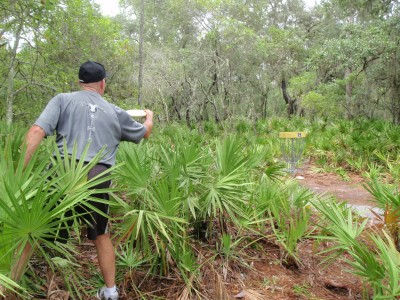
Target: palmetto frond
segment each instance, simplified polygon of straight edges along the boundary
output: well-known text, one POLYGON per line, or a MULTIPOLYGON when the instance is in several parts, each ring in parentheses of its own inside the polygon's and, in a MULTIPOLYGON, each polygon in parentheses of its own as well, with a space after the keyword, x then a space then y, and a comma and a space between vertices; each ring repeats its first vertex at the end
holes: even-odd
POLYGON ((309 222, 311 214, 309 207, 309 202, 313 195, 305 189, 298 186, 291 181, 287 181, 284 185, 275 188, 272 194, 265 191, 261 194, 266 198, 262 199, 265 201, 265 209, 268 214, 271 227, 276 236, 278 242, 285 251, 285 255, 284 260, 290 265, 300 263, 297 252, 299 242, 310 233, 309 222))
POLYGON ((33 250, 50 264, 54 266, 48 253, 48 249, 72 261, 71 252, 66 247, 54 242, 59 230, 65 227, 65 221, 76 219, 77 215, 66 217, 65 213, 78 205, 85 205, 89 200, 93 200, 92 193, 111 191, 107 189, 101 190, 88 189, 104 181, 109 180, 109 176, 98 176, 90 181, 86 180, 89 169, 101 159, 101 154, 97 155, 88 165, 76 160, 76 151, 69 157, 61 158, 54 144, 55 158, 51 158, 54 166, 46 168, 50 160, 51 153, 46 156, 49 160, 42 162, 37 162, 38 156, 34 155, 26 168, 23 168, 24 155, 16 156, 14 164, 9 162, 12 156, 1 162, 3 175, 0 179, 0 231, 1 235, 0 254, 0 265, 8 265, 8 271, 13 268, 10 264, 15 264, 26 244, 33 246, 33 250), (14 181, 9 178, 14 173, 14 181))
POLYGON ((238 138, 231 136, 226 138, 221 142, 217 143, 216 150, 216 168, 219 175, 224 176, 230 175, 233 173, 237 174, 246 171, 246 165, 249 161, 244 150, 244 142, 238 138))
POLYGON ((382 183, 380 183, 376 180, 371 180, 364 185, 365 189, 374 197, 374 199, 380 208, 384 209, 388 206, 395 210, 400 208, 400 193, 399 189, 395 186, 391 187, 382 183))
POLYGON ((378 251, 372 249, 359 238, 365 227, 367 220, 359 224, 356 220, 351 209, 343 209, 337 204, 332 202, 328 204, 321 202, 314 204, 316 208, 327 219, 328 223, 322 226, 326 229, 327 235, 322 235, 318 238, 334 241, 336 245, 322 252, 326 253, 329 252, 333 253, 329 258, 333 258, 345 250, 352 258, 344 260, 352 267, 351 272, 360 276, 370 284, 374 292, 374 299, 391 299, 400 295, 399 276, 400 272, 400 257, 395 245, 387 233, 383 230, 384 239, 374 233, 368 235, 371 240, 378 251))
POLYGON ((127 195, 144 194, 148 191, 148 184, 152 176, 153 170, 153 163, 148 150, 149 150, 147 146, 142 144, 136 146, 126 143, 120 143, 117 159, 122 165, 115 171, 116 179, 120 187, 126 190, 127 195))
POLYGON ((120 211, 123 215, 122 217, 123 222, 120 227, 119 234, 121 240, 126 239, 128 244, 136 248, 145 257, 153 257, 150 260, 154 262, 153 268, 158 267, 158 258, 161 258, 161 269, 165 272, 168 268, 168 263, 165 256, 167 248, 170 243, 180 243, 185 235, 185 225, 187 221, 180 217, 182 206, 182 195, 176 184, 173 186, 168 178, 161 178, 149 183, 149 190, 145 198, 141 199, 140 203, 136 201, 126 202, 118 198, 116 199, 120 204, 120 211))
POLYGON ((5 297, 5 291, 7 290, 12 291, 17 294, 24 299, 29 299, 32 297, 31 296, 27 294, 26 290, 15 282, 4 275, 5 274, 0 273, 0 296, 5 297))
POLYGON ((382 293, 387 299, 391 297, 395 298, 400 296, 400 253, 397 248, 390 236, 384 231, 382 231, 383 237, 371 235, 371 237, 378 250, 378 256, 382 265, 384 266, 385 270, 384 272, 387 279, 381 282, 380 281, 382 293))
POLYGON ((215 218, 219 220, 222 233, 225 233, 228 220, 240 225, 239 218, 246 220, 247 216, 244 210, 248 203, 250 198, 250 187, 253 183, 250 174, 251 168, 248 164, 243 142, 238 139, 232 137, 216 143, 216 155, 214 168, 210 170, 209 175, 204 181, 203 186, 204 191, 200 201, 202 215, 204 220, 211 220, 215 218), (225 219, 228 215, 230 219, 225 219))
POLYGON ((369 193, 373 195, 374 199, 380 208, 383 209, 384 213, 383 219, 378 215, 378 219, 381 219, 389 231, 398 250, 400 251, 400 193, 397 186, 392 187, 379 182, 374 179, 368 182, 364 186, 369 193))

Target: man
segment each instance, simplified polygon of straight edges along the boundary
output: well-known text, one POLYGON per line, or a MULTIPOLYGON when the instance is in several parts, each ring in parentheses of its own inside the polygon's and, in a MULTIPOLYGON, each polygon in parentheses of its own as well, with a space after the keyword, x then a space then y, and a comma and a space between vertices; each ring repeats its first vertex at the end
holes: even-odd
MULTIPOLYGON (((139 143, 141 139, 150 137, 153 126, 153 112, 146 109, 145 121, 141 124, 133 120, 128 113, 102 98, 106 87, 106 72, 102 64, 92 61, 87 61, 80 66, 79 73, 79 80, 81 91, 59 94, 53 98, 28 132, 26 138, 27 150, 25 160, 25 166, 44 138, 56 132, 56 141, 61 154, 68 155, 68 153, 63 153, 63 145, 65 140, 70 155, 75 143, 78 150, 78 158, 88 162, 105 146, 104 155, 99 164, 95 166, 89 174, 89 178, 96 176, 115 164, 115 157, 118 146, 121 141, 127 141, 139 143), (86 157, 81 157, 82 152, 89 141, 90 147, 86 157)), ((99 265, 106 285, 97 292, 97 299, 112 300, 120 299, 115 284, 115 252, 110 237, 107 232, 108 219, 92 211, 91 216, 94 220, 88 230, 88 238, 94 241, 97 251, 99 265)), ((108 205, 100 205, 97 208, 108 214, 108 205)), ((98 196, 108 200, 108 194, 98 196)), ((28 254, 30 250, 28 246, 23 252, 28 254)))

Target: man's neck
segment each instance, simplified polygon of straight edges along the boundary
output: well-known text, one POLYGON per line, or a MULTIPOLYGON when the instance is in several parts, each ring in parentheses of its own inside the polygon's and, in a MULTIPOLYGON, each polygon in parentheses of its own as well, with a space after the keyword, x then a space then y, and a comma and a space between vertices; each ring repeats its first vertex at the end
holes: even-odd
POLYGON ((102 96, 104 93, 105 83, 102 81, 98 82, 92 83, 81 83, 80 85, 82 90, 87 91, 95 92, 102 96))
POLYGON ((82 86, 82 90, 85 91, 89 91, 97 93, 100 95, 101 95, 100 90, 98 88, 89 86, 82 86))

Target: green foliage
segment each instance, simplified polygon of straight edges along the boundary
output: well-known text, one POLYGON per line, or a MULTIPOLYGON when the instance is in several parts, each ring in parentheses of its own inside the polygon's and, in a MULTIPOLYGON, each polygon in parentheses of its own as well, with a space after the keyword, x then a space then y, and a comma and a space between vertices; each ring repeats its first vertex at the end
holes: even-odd
POLYGON ((384 211, 383 218, 379 217, 379 218, 386 227, 392 239, 394 244, 399 251, 400 249, 400 195, 397 187, 389 186, 378 182, 377 178, 372 178, 365 185, 366 190, 374 197, 374 200, 378 207, 379 207, 384 211))
POLYGON ((217 142, 216 149, 214 170, 212 170, 211 177, 205 183, 205 190, 201 200, 202 219, 211 220, 218 217, 221 227, 222 233, 226 233, 226 226, 225 217, 229 216, 230 220, 236 223, 238 222, 237 216, 244 216, 241 207, 247 203, 247 187, 253 182, 249 181, 248 173, 250 169, 246 155, 243 151, 243 143, 239 138, 229 137, 221 142, 217 142))
POLYGON ((296 284, 293 286, 293 290, 294 294, 300 297, 302 297, 302 296, 307 298, 311 298, 311 293, 309 290, 310 286, 309 283, 304 283, 301 285, 296 284))
MULTIPOLYGON (((0 285, 6 289, 16 293, 24 299, 24 298, 28 299, 29 295, 23 294, 27 291, 25 289, 6 276, 4 274, 0 273, 0 285)), ((5 291, 1 289, 0 290, 0 296, 6 297, 5 296, 5 291)))
POLYGON ((374 299, 386 299, 398 297, 400 295, 399 282, 400 267, 399 260, 400 257, 395 245, 386 232, 382 230, 383 238, 378 235, 378 233, 368 234, 367 239, 373 243, 373 248, 371 249, 362 237, 365 226, 368 220, 364 220, 361 224, 356 221, 357 217, 350 209, 341 207, 336 202, 326 202, 321 201, 313 203, 315 208, 327 219, 319 224, 323 229, 325 233, 319 236, 320 239, 327 240, 334 242, 333 246, 323 251, 323 253, 330 253, 327 260, 336 258, 342 253, 346 252, 350 255, 351 259, 344 258, 351 268, 349 271, 362 277, 372 287, 374 299))
MULTIPOLYGON (((330 111, 327 107, 330 103, 324 96, 314 91, 310 91, 310 92, 304 95, 302 101, 302 106, 313 116, 315 115, 320 117, 325 115, 328 111, 330 111)), ((334 109, 334 105, 331 104, 331 108, 332 106, 334 109)))
MULTIPOLYGON (((71 217, 66 216, 67 211, 73 211, 77 205, 92 207, 87 201, 95 200, 91 195, 102 190, 90 190, 89 188, 111 178, 109 176, 97 177, 89 181, 85 180, 89 171, 101 158, 101 152, 88 164, 84 165, 76 160, 76 148, 70 157, 61 158, 56 145, 51 146, 55 153, 54 159, 51 152, 44 153, 36 152, 26 167, 24 167, 25 150, 22 143, 24 139, 14 139, 13 129, 10 129, 9 134, 4 138, 5 143, 0 146, 0 152, 3 158, 0 162, 1 166, 0 193, 0 230, 1 234, 0 253, 0 273, 9 275, 18 263, 27 263, 18 261, 22 251, 28 244, 34 248, 28 256, 37 255, 55 269, 62 269, 66 273, 71 265, 76 263, 71 250, 61 244, 53 241, 59 236, 59 230, 65 228, 65 222, 76 220, 79 215, 74 212, 71 217), (61 260, 69 263, 61 265, 56 263, 61 260), (47 167, 51 160, 53 167, 47 167), (58 260, 54 259, 54 255, 59 256, 58 260)), ((66 277, 67 286, 71 292, 75 291, 79 296, 82 290, 78 273, 77 277, 66 277)), ((9 288, 11 282, 5 282, 9 288)), ((112 191, 105 188, 104 192, 112 191)), ((14 131, 18 134, 18 128, 14 131)))
MULTIPOLYGON (((222 250, 229 259, 236 256, 227 248, 238 240, 231 231, 238 230, 242 235, 248 230, 262 239, 271 228, 277 242, 295 261, 297 243, 307 234, 308 210, 292 202, 312 197, 285 183, 277 132, 303 130, 308 133, 304 155, 326 170, 334 170, 346 179, 350 172, 367 172, 370 179, 384 177, 394 186, 400 182, 399 146, 400 132, 398 127, 376 119, 400 123, 398 72, 400 54, 398 6, 389 1, 326 1, 311 11, 305 10, 299 1, 274 1, 267 5, 262 1, 167 1, 145 2, 145 58, 144 106, 155 110, 157 121, 168 126, 155 135, 154 141, 137 146, 121 144, 118 160, 122 164, 115 171, 116 200, 112 202, 113 212, 120 213, 121 224, 116 230, 131 248, 121 250, 120 263, 127 265, 126 272, 142 264, 149 264, 152 273, 169 274, 176 266, 188 286, 195 288, 199 268, 191 238, 192 229, 202 222, 207 222, 206 240, 222 240, 222 250), (305 118, 282 119, 287 107, 282 95, 282 79, 287 81, 289 95, 305 118), (186 122, 190 130, 169 121, 186 122), (239 135, 227 138, 233 131, 239 135), (354 120, 343 120, 345 116, 354 120)), ((0 118, 11 115, 15 123, 30 124, 54 94, 77 89, 77 68, 82 61, 92 59, 102 62, 108 71, 106 98, 126 109, 133 107, 137 94, 137 44, 139 1, 120 1, 124 6, 123 14, 112 18, 102 16, 90 0, 56 1, 5 1, 0 4, 0 95, 0 118)), ((60 260, 50 259, 39 246, 33 254, 47 259, 49 265, 66 272, 75 267, 71 250, 45 241, 64 226, 58 218, 84 198, 91 199, 84 190, 95 183, 84 181, 88 167, 74 161, 62 164, 59 157, 52 160, 53 144, 49 139, 25 170, 22 166, 23 151, 21 147, 24 131, 0 125, 0 171, 0 222, 0 273, 8 275, 15 254, 22 250, 24 243, 54 247, 60 260), (52 206, 62 198, 68 199, 55 210, 52 206), (51 159, 54 167, 46 168, 51 159)), ((376 289, 376 297, 396 295, 396 266, 390 241, 375 239, 381 261, 387 262, 390 285, 376 289)), ((369 188, 384 208, 397 199, 397 190, 374 182, 369 188)), ((66 284, 79 296, 79 276, 66 284)), ((351 250, 374 261, 363 247, 351 250)), ((0 275, 2 284, 14 286, 0 275)), ((366 270, 355 264, 361 275, 366 270)), ((297 292, 304 292, 303 286, 297 286, 297 292)))
POLYGON ((150 184, 148 193, 144 199, 140 202, 124 202, 123 200, 117 199, 121 207, 119 211, 124 213, 121 218, 123 222, 120 228, 119 228, 121 239, 127 239, 127 243, 132 247, 136 247, 139 252, 145 257, 152 257, 152 268, 154 271, 158 269, 161 274, 167 274, 169 270, 167 259, 165 255, 168 245, 177 239, 180 244, 184 236, 183 225, 187 222, 179 216, 179 206, 181 197, 175 186, 170 186, 167 178, 157 183, 150 184))
POLYGON ((397 186, 388 185, 381 183, 376 180, 372 179, 366 183, 365 188, 369 191, 380 208, 385 209, 388 207, 395 210, 400 208, 400 194, 397 186))
MULTIPOLYGON (((225 133, 217 138, 177 124, 157 129, 154 138, 137 145, 122 142, 118 154, 118 165, 113 171, 114 187, 108 191, 114 191, 111 207, 116 221, 113 228, 121 245, 117 254, 118 278, 134 278, 136 270, 144 271, 148 280, 154 276, 179 274, 188 294, 201 293, 201 276, 207 260, 221 260, 222 279, 227 280, 233 270, 238 267, 250 267, 245 255, 247 247, 257 248, 259 242, 266 239, 280 246, 282 263, 289 267, 299 267, 302 263, 298 253, 298 245, 306 238, 312 238, 313 228, 310 222, 310 200, 321 214, 316 223, 323 229, 317 238, 333 241, 333 247, 327 250, 328 260, 333 260, 344 251, 351 253, 351 258, 347 261, 352 270, 372 286, 376 297, 393 295, 397 293, 397 269, 395 249, 394 230, 387 233, 394 241, 386 239, 385 234, 365 235, 366 221, 360 222, 352 211, 343 206, 323 200, 317 203, 313 194, 297 186, 294 181, 288 180, 278 159, 280 153, 278 135, 279 131, 307 130, 308 137, 305 155, 322 159, 345 176, 349 170, 347 166, 362 170, 371 165, 370 178, 378 178, 394 164, 397 147, 394 142, 396 127, 383 122, 343 121, 332 123, 325 119, 316 119, 314 123, 301 118, 286 119, 272 118, 258 124, 262 130, 247 130, 234 134, 225 133), (207 258, 200 256, 198 247, 207 247, 217 254, 207 258), (363 243, 365 238, 377 248, 376 253, 363 243)), ((77 268, 74 246, 68 242, 66 246, 49 241, 66 225, 60 220, 67 210, 93 197, 87 188, 104 179, 96 178, 92 182, 85 181, 90 166, 76 161, 75 152, 65 162, 57 152, 54 158, 52 140, 45 143, 26 168, 22 168, 23 130, 5 126, 0 141, 2 158, 0 187, 1 203, 0 274, 7 276, 15 263, 14 254, 20 252, 27 242, 36 246, 32 254, 44 260, 54 271, 69 274, 64 285, 78 298, 86 297, 83 285, 92 284, 81 278, 81 274, 68 273, 77 268), (52 249, 50 256, 43 247, 52 249), (51 160, 53 167, 46 167, 51 160)), ((397 190, 372 180, 369 188, 384 207, 392 207, 396 213, 397 190)), ((70 219, 76 223, 71 230, 79 230, 80 225, 74 214, 70 219)), ((224 127, 236 132, 235 122, 224 127)), ((295 289, 299 293, 308 292, 300 286, 295 289)), ((143 297, 139 285, 134 290, 143 297)), ((28 292, 39 287, 25 287, 28 292)))
POLYGON ((219 131, 218 124, 214 123, 216 122, 206 121, 208 122, 204 122, 204 132, 213 137, 218 136, 219 131))
POLYGON ((397 180, 397 164, 394 163, 397 159, 398 146, 394 144, 390 136, 396 136, 396 131, 398 131, 398 127, 381 121, 369 121, 361 119, 357 121, 347 121, 343 120, 325 124, 323 132, 318 126, 310 130, 308 142, 309 146, 306 150, 311 157, 315 158, 318 164, 325 168, 338 169, 338 167, 342 167, 344 171, 355 171, 357 172, 368 171, 369 165, 373 164, 377 164, 382 171, 392 174, 394 180, 397 180), (383 148, 388 149, 384 158, 380 153, 383 148))
POLYGON ((317 77, 316 79, 316 74, 312 72, 305 72, 300 75, 292 78, 291 81, 291 88, 297 96, 298 95, 304 94, 307 92, 311 90, 315 84, 317 77))
POLYGON ((392 240, 389 235, 384 232, 384 237, 376 236, 371 235, 371 238, 377 247, 378 251, 378 256, 385 268, 384 273, 385 271, 386 280, 378 283, 379 287, 378 292, 376 296, 377 299, 383 299, 393 297, 399 297, 400 293, 400 280, 399 276, 400 272, 400 262, 399 264, 400 255, 398 249, 392 240))
MULTIPOLYGON (((192 225, 196 228, 198 223, 204 220, 211 225, 213 220, 217 220, 222 234, 228 235, 227 225, 233 223, 240 227, 248 217, 245 211, 249 204, 246 195, 250 198, 253 181, 256 177, 262 156, 257 147, 249 147, 244 143, 244 139, 236 136, 226 137, 220 141, 211 141, 207 142, 196 133, 180 127, 171 127, 164 130, 156 139, 155 144, 146 143, 136 146, 122 143, 118 155, 118 160, 124 163, 115 171, 118 185, 125 188, 124 200, 117 198, 120 207, 117 211, 121 216, 122 222, 118 229, 121 240, 125 240, 142 257, 148 257, 153 271, 168 274, 172 268, 171 261, 164 253, 169 253, 172 260, 179 268, 182 275, 186 282, 192 282, 193 278, 191 275, 196 274, 198 266, 194 259, 187 233, 192 225)), ((219 233, 209 225, 205 232, 208 240, 219 233)), ((279 168, 275 171, 269 170, 269 176, 278 178, 279 168)))
POLYGON ((152 163, 150 153, 146 151, 147 147, 145 145, 141 147, 135 147, 130 144, 126 143, 122 143, 119 148, 120 152, 119 150, 117 157, 119 161, 123 162, 123 164, 116 172, 117 179, 121 187, 126 187, 127 191, 127 195, 133 194, 137 194, 142 195, 148 193, 149 185, 149 181, 152 174, 152 163))
MULTIPOLYGON (((382 143, 386 146, 383 147, 387 148, 385 156, 381 151, 377 149, 374 154, 375 154, 378 159, 378 162, 388 171, 394 182, 399 182, 400 180, 400 174, 399 157, 398 153, 399 153, 398 147, 391 140, 382 139, 382 143)), ((389 132, 390 135, 390 132, 394 132, 397 130, 393 130, 389 132)))
POLYGON ((301 263, 297 251, 298 243, 309 234, 309 221, 311 213, 310 208, 309 201, 313 196, 310 192, 300 189, 296 186, 287 183, 279 192, 277 196, 273 198, 269 197, 270 201, 268 201, 267 210, 271 227, 276 237, 278 243, 281 245, 285 252, 282 259, 285 264, 289 266, 297 266, 301 263))
MULTIPOLYGON (((254 122, 272 115, 286 114, 286 104, 282 96, 282 80, 286 79, 290 96, 298 107, 298 112, 313 116, 320 115, 333 118, 347 116, 353 117, 386 118, 391 115, 394 124, 399 122, 397 101, 399 92, 396 81, 399 53, 397 49, 399 32, 397 6, 388 2, 378 4, 361 1, 349 4, 344 1, 325 2, 312 11, 306 10, 300 1, 285 2, 277 1, 272 8, 262 2, 226 1, 164 1, 160 3, 147 3, 144 8, 145 54, 144 105, 156 111, 160 121, 179 120, 195 126, 201 121, 235 119, 239 117, 249 119, 254 122), (346 97, 346 87, 352 88, 346 97)), ((112 18, 102 16, 93 2, 88 0, 58 1, 7 1, 0 7, 1 31, 5 33, 0 37, 0 58, 3 63, 0 69, 0 94, 6 101, 1 102, 0 111, 4 115, 13 108, 12 116, 17 122, 31 123, 50 98, 56 93, 78 88, 76 75, 79 64, 88 58, 103 62, 109 73, 106 98, 125 108, 130 108, 136 104, 138 59, 137 55, 140 1, 121 1, 122 13, 112 18)))
POLYGON ((241 132, 242 134, 246 133, 251 130, 252 127, 248 119, 240 118, 242 119, 237 120, 235 126, 236 131, 240 134, 241 132))

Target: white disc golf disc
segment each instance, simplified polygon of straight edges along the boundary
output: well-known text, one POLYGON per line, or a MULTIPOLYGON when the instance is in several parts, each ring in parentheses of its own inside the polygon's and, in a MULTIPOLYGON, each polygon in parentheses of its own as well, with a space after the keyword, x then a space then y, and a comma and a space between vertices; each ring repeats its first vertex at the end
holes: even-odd
POLYGON ((126 112, 132 117, 144 117, 146 116, 146 112, 143 110, 139 110, 133 109, 131 110, 127 110, 126 112))

